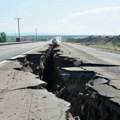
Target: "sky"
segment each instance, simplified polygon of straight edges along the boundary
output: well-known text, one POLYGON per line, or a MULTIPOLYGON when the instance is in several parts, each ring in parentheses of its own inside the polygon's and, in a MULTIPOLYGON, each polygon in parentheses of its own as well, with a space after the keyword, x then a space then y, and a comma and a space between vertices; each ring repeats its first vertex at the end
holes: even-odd
POLYGON ((1 0, 0 3, 0 32, 4 31, 8 34, 17 34, 17 21, 15 18, 19 17, 23 19, 20 20, 20 27, 21 33, 35 33, 35 29, 37 28, 38 33, 41 34, 62 34, 83 35, 119 35, 120 33, 120 0, 1 0))

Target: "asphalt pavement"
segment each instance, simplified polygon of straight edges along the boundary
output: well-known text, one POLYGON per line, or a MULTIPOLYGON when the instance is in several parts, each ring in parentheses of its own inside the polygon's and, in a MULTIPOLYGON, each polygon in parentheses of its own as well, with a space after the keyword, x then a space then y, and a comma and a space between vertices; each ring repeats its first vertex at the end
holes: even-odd
POLYGON ((0 46, 0 62, 5 61, 3 60, 9 59, 13 57, 17 56, 31 50, 37 48, 37 47, 41 47, 47 44, 49 42, 37 42, 35 43, 30 43, 18 44, 8 45, 0 46))
MULTIPOLYGON (((112 113, 112 110, 117 111, 117 108, 113 109, 117 102, 118 108, 120 105, 120 54, 111 53, 107 51, 80 45, 69 43, 64 43, 57 47, 59 52, 53 56, 61 59, 54 59, 58 65, 65 65, 64 61, 69 60, 68 62, 72 63, 74 67, 61 68, 63 69, 67 69, 68 72, 73 71, 78 71, 79 75, 75 74, 68 80, 73 82, 67 82, 70 84, 64 84, 69 93, 75 97, 66 97, 75 101, 73 102, 78 106, 78 110, 80 110, 80 104, 78 97, 75 98, 76 94, 76 90, 80 90, 77 94, 82 95, 82 88, 89 88, 95 91, 102 97, 104 96, 106 102, 101 102, 94 100, 96 97, 94 91, 90 99, 86 98, 90 106, 93 104, 93 107, 86 107, 91 109, 96 108, 100 111, 102 116, 105 116, 110 110, 112 113), (91 71, 95 72, 96 76, 92 79, 83 85, 84 81, 79 83, 86 77, 87 79, 87 75, 81 74, 81 72, 89 72, 91 71), (63 63, 58 60, 64 59, 63 63), (70 60, 74 59, 73 64, 70 60), (111 107, 107 111, 108 106, 111 107), (75 96, 74 95, 75 92, 75 96)), ((17 61, 10 61, 0 67, 0 120, 52 120, 67 120, 66 116, 71 118, 68 120, 74 120, 72 116, 68 114, 68 110, 73 107, 67 102, 58 98, 53 94, 47 91, 45 87, 46 82, 40 79, 38 75, 36 75, 29 71, 25 71, 21 63, 17 61)), ((41 51, 46 51, 49 46, 44 41, 39 43, 32 43, 16 45, 12 45, 0 46, 0 55, 1 61, 6 59, 10 59, 10 58, 28 51, 34 49, 31 53, 34 54, 38 53, 41 51)), ((61 93, 66 96, 66 92, 62 89, 57 93, 61 93)), ((94 119, 94 115, 90 117, 94 119)), ((75 105, 75 112, 77 109, 75 105)), ((66 80, 69 77, 65 77, 66 80)), ((94 110, 93 113, 97 113, 94 110)), ((35 63, 37 62, 33 62, 33 64, 35 63)), ((51 68, 48 69, 52 70, 51 68)))
POLYGON ((65 43, 62 47, 63 47, 63 50, 61 50, 66 52, 64 54, 68 54, 67 52, 69 52, 70 57, 76 58, 77 59, 83 62, 83 64, 82 68, 85 70, 89 71, 93 71, 97 73, 97 75, 101 77, 100 83, 96 83, 98 82, 96 81, 95 80, 92 87, 102 95, 110 97, 112 97, 111 100, 120 104, 120 98, 119 100, 120 92, 120 55, 119 53, 115 53, 109 52, 105 50, 94 48, 86 46, 84 46, 76 44, 69 43, 65 43), (105 81, 107 82, 102 82, 105 81), (103 84, 104 83, 106 84, 103 84))
MULTIPOLYGON (((78 52, 81 53, 82 53, 82 59, 89 61, 98 63, 100 61, 102 61, 102 63, 113 64, 120 65, 120 53, 116 53, 110 52, 107 51, 102 49, 94 48, 87 46, 85 46, 78 44, 67 43, 66 45, 72 46, 71 47, 72 49, 73 47, 77 54, 78 52)), ((79 55, 81 55, 80 53, 79 55)))

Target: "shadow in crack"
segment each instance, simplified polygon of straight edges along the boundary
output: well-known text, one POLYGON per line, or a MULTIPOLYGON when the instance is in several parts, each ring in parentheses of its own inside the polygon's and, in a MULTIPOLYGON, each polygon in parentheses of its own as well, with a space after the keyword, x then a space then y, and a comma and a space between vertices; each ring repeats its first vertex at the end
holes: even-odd
POLYGON ((26 54, 26 56, 24 57, 17 58, 18 62, 21 62, 19 63, 23 66, 20 68, 13 68, 16 70, 20 70, 21 71, 22 70, 26 72, 31 72, 37 75, 38 73, 38 68, 40 64, 40 59, 42 58, 43 54, 42 53, 38 53, 36 54, 26 54))
POLYGON ((44 84, 41 84, 33 86, 29 86, 20 88, 8 90, 7 92, 19 90, 26 89, 44 89, 46 87, 46 83, 42 83, 44 84))
POLYGON ((43 54, 46 52, 44 51, 37 51, 43 54))
POLYGON ((16 57, 15 59, 13 58, 14 59, 10 58, 12 59, 7 59, 5 60, 12 61, 16 61, 16 57))
POLYGON ((116 65, 104 64, 100 64, 88 63, 83 63, 79 66, 84 67, 120 67, 120 65, 116 65))
POLYGON ((74 67, 75 65, 74 64, 75 60, 76 59, 65 56, 60 56, 57 54, 54 58, 54 64, 56 64, 56 66, 61 67, 74 67))
POLYGON ((22 71, 22 68, 13 68, 13 69, 18 71, 22 71))
POLYGON ((7 59, 6 60, 12 61, 16 61, 16 60, 20 62, 23 62, 25 58, 25 56, 19 56, 21 57, 7 59))
POLYGON ((19 57, 15 59, 17 60, 17 61, 21 63, 24 63, 25 59, 25 57, 19 57))
POLYGON ((66 70, 62 68, 60 70, 59 68, 59 73, 64 81, 65 82, 69 82, 76 83, 76 82, 80 83, 78 82, 83 83, 85 84, 92 79, 94 79, 96 75, 97 74, 93 71, 81 71, 83 70, 79 71, 74 71, 74 69, 72 70, 66 70))

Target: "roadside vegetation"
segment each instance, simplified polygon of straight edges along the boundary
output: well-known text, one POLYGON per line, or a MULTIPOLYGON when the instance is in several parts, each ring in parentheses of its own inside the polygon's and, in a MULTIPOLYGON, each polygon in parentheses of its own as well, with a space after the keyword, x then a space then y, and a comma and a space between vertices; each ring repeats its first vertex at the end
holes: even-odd
POLYGON ((6 42, 7 38, 6 37, 6 33, 5 32, 1 32, 0 35, 0 42, 6 42))
POLYGON ((5 42, 16 42, 16 38, 13 36, 7 36, 7 41, 5 42))
POLYGON ((72 38, 68 38, 64 41, 70 42, 79 43, 83 45, 97 47, 111 50, 120 51, 120 36, 88 36, 90 37, 82 38, 76 38, 78 39, 72 38))

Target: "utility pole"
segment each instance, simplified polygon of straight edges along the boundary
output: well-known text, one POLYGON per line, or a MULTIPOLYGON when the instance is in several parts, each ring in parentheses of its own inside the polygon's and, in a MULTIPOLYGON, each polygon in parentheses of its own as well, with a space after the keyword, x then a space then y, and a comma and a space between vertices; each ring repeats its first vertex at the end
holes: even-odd
POLYGON ((35 29, 36 37, 36 42, 37 40, 37 28, 35 29))
POLYGON ((19 18, 14 18, 17 19, 18 27, 18 37, 20 40, 21 35, 20 37, 20 19, 23 19, 21 18, 17 17, 19 18))

